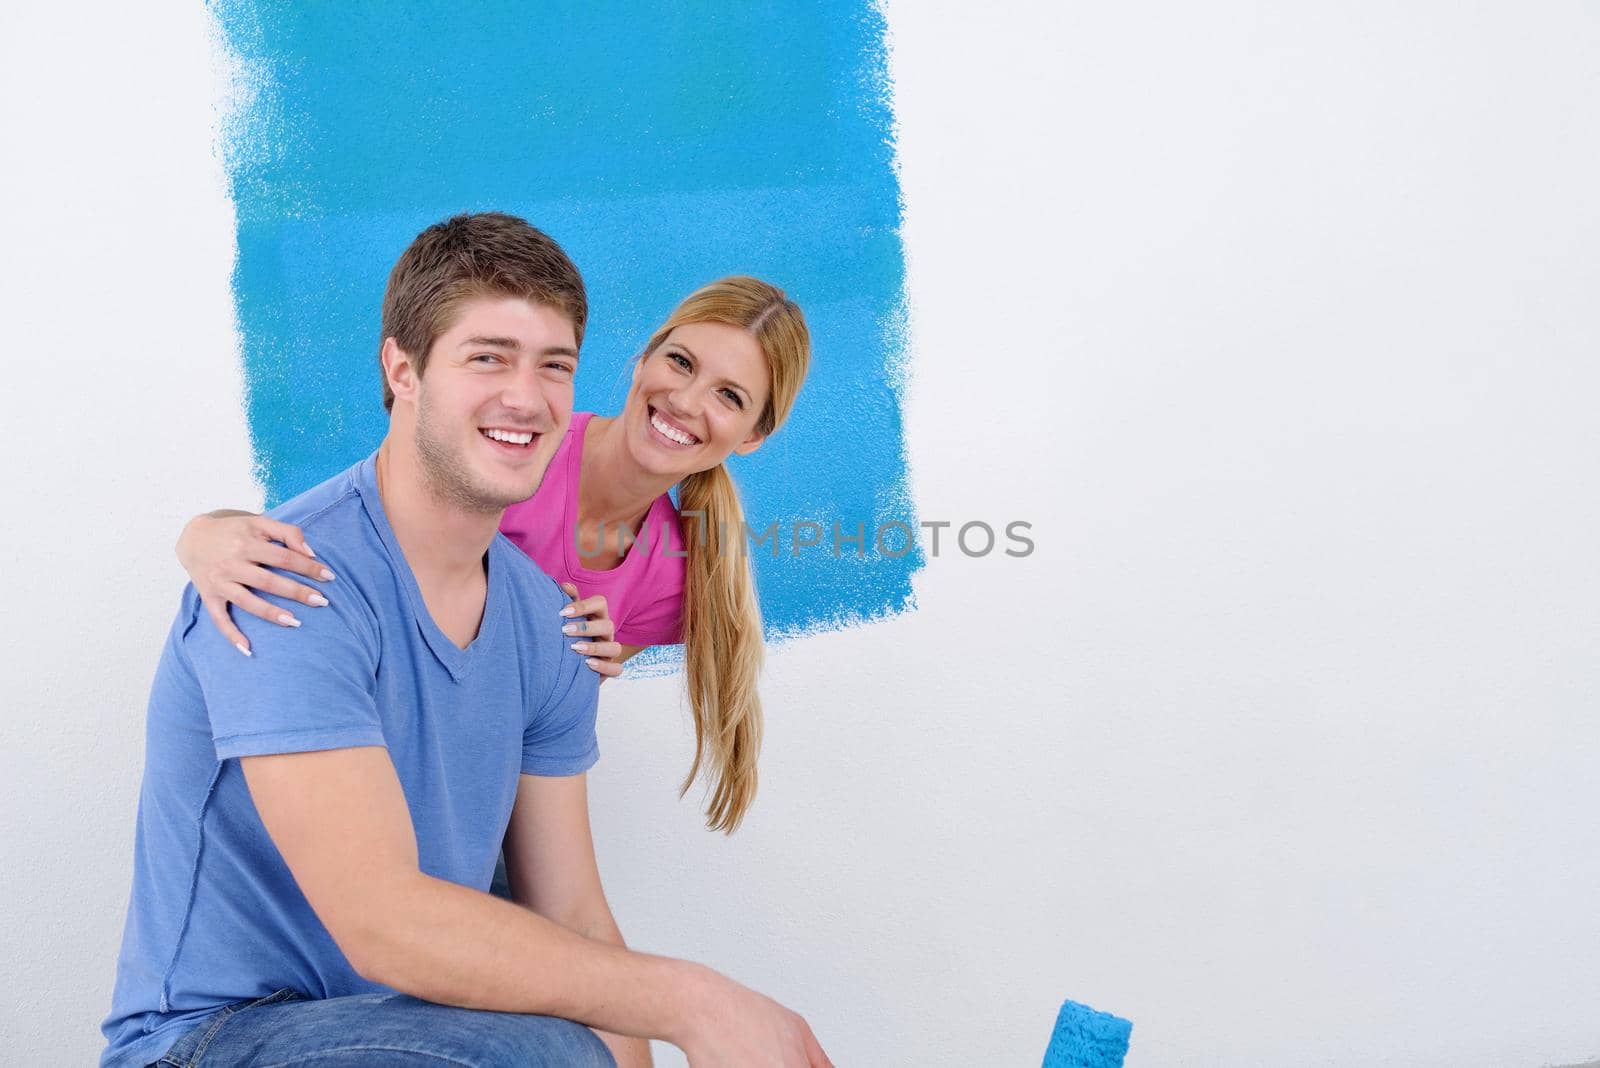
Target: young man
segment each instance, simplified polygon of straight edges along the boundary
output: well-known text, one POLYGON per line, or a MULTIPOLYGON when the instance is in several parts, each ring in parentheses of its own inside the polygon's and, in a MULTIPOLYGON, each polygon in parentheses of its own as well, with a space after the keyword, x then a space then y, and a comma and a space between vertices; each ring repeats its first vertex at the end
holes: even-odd
POLYGON ((422 233, 396 263, 384 301, 381 361, 391 428, 375 455, 275 510, 274 517, 298 524, 327 566, 331 606, 305 616, 302 635, 241 615, 253 652, 245 659, 207 624, 192 586, 187 589, 152 688, 131 900, 102 1065, 528 1065, 649 1064, 647 1037, 677 1043, 695 1067, 828 1064, 800 1017, 704 967, 626 950, 601 889, 590 838, 584 772, 595 762, 596 677, 567 646, 558 615, 567 598, 496 530, 503 508, 532 495, 569 421, 586 303, 579 273, 551 239, 509 215, 457 216, 422 233), (503 837, 519 904, 494 899, 487 891, 503 837))

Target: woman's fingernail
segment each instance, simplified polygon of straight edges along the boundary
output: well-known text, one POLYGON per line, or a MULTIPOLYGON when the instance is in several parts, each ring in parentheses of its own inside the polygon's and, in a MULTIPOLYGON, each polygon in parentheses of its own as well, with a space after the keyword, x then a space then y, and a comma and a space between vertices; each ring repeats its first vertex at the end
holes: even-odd
POLYGON ((579 631, 578 624, 568 624, 562 627, 562 633, 569 636, 576 635, 579 631))
POLYGON ((283 613, 278 618, 278 622, 284 626, 298 627, 301 625, 300 621, 288 613, 283 613))
POLYGON ((587 654, 590 650, 590 646, 588 642, 579 641, 571 644, 570 648, 580 653, 587 654))
POLYGON ((332 571, 324 568, 321 573, 320 578, 324 581, 333 581, 336 577, 332 571))
POLYGON ((252 656, 252 651, 242 643, 234 643, 234 647, 242 654, 248 657, 252 656))
POLYGON ((307 542, 305 545, 306 553, 313 558, 316 558, 316 555, 313 549, 312 549, 307 542))
POLYGON ((598 668, 601 662, 598 658, 590 658, 586 660, 586 664, 592 669, 598 670, 598 668))
POLYGON ((330 603, 326 598, 321 595, 313 592, 308 598, 308 603, 319 607, 326 606, 330 603))
POLYGON ((563 617, 569 617, 575 614, 575 607, 572 605, 568 605, 559 611, 559 615, 563 617))

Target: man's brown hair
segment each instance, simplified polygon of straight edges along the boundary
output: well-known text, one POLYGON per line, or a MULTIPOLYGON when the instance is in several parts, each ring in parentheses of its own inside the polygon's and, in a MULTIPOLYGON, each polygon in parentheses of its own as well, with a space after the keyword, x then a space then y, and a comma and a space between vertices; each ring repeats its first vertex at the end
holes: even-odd
MULTIPOLYGON (((460 302, 472 297, 506 295, 553 308, 571 320, 580 347, 588 314, 584 283, 575 265, 555 241, 520 218, 500 212, 459 214, 425 229, 404 251, 390 274, 382 306, 382 339, 392 337, 411 360, 419 377, 424 373, 431 346, 450 326, 460 302)), ((394 395, 384 375, 383 401, 386 411, 392 410, 394 395)))

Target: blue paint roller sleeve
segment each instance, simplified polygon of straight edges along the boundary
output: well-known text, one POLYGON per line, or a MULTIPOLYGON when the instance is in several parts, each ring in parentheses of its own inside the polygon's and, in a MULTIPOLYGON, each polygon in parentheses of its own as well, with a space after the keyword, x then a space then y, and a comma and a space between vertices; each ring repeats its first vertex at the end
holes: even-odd
POLYGON ((1042 1068, 1122 1068, 1127 1051, 1132 1025, 1130 1021, 1069 1000, 1061 1007, 1042 1068))

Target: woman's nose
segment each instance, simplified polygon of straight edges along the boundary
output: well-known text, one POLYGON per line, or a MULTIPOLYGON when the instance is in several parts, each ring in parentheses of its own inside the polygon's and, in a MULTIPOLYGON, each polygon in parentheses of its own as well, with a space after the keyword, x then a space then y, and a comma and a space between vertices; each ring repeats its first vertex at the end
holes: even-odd
POLYGON ((670 415, 686 418, 693 417, 697 413, 698 395, 696 389, 692 384, 680 386, 668 392, 667 397, 670 415))

